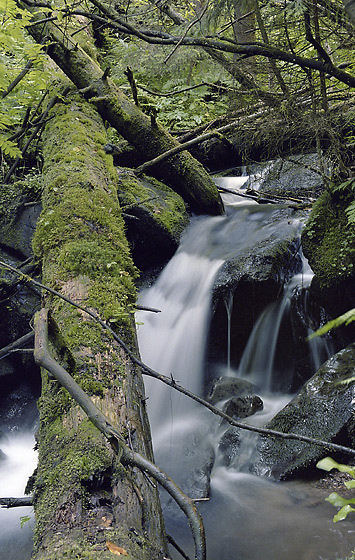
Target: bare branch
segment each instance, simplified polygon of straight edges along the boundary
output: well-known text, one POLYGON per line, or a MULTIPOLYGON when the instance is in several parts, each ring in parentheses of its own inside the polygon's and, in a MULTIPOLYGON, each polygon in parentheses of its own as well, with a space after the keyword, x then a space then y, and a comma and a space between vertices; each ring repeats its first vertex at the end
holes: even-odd
POLYGON ((33 501, 32 497, 25 497, 17 498, 13 497, 9 497, 7 498, 0 498, 0 506, 4 508, 11 508, 16 507, 31 506, 33 505, 33 501))
POLYGON ((0 350, 0 359, 4 358, 15 350, 16 350, 23 347, 24 345, 33 340, 34 336, 34 332, 32 331, 21 337, 15 341, 6 346, 1 349, 0 350))

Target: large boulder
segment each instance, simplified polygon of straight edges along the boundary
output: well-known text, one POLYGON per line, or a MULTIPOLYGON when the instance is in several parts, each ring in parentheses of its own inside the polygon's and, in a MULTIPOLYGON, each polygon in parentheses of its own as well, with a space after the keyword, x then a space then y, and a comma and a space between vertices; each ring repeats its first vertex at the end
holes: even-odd
MULTIPOLYGON (((287 433, 291 432, 296 434, 352 447, 355 442, 354 418, 355 408, 355 342, 330 358, 304 386, 285 408, 280 411, 266 427, 275 430, 287 433)), ((315 445, 295 440, 287 440, 280 438, 261 437, 258 449, 258 457, 255 464, 255 470, 258 474, 267 475, 279 480, 290 478, 296 474, 301 474, 314 465, 320 458, 329 453, 322 445, 315 445)))
MULTIPOLYGON (((239 232, 243 243, 238 243, 233 239, 228 242, 236 247, 231 246, 230 257, 226 259, 218 274, 213 287, 213 305, 208 344, 208 361, 213 365, 227 362, 228 346, 230 350, 231 367, 237 368, 251 332, 258 318, 267 305, 274 301, 282 294, 286 282, 296 273, 301 271, 302 263, 299 251, 299 222, 295 220, 293 211, 288 208, 280 208, 269 205, 265 208, 261 230, 249 233, 248 228, 253 226, 253 220, 246 222, 239 232), (230 340, 228 345, 228 313, 230 317, 230 340), (255 241, 251 242, 253 234, 255 241)), ((208 383, 213 376, 213 372, 208 372, 208 383)), ((253 212, 263 212, 258 205, 253 212)))

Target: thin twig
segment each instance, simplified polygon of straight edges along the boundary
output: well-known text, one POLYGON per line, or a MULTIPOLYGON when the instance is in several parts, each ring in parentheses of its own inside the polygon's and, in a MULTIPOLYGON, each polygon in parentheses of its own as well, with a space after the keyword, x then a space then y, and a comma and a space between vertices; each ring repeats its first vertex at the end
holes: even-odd
POLYGON ((34 338, 34 332, 32 331, 21 337, 15 341, 6 346, 1 349, 0 350, 0 359, 4 358, 12 352, 22 347, 34 338))
MULTIPOLYGON (((6 185, 9 181, 9 180, 13 174, 16 170, 21 160, 21 157, 23 157, 32 142, 38 133, 45 124, 47 116, 49 112, 57 102, 60 98, 57 95, 52 98, 43 114, 40 119, 33 132, 22 150, 22 156, 16 158, 12 166, 6 175, 4 181, 6 185)), ((65 96, 68 91, 71 88, 67 87, 64 91, 62 95, 65 96)))
POLYGON ((30 60, 19 74, 8 87, 2 94, 2 98, 5 98, 17 85, 20 82, 33 66, 33 62, 30 60))

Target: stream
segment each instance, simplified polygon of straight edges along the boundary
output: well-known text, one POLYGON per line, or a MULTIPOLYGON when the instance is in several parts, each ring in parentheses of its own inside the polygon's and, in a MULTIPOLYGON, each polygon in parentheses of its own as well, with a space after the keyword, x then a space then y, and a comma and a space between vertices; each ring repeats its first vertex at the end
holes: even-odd
MULTIPOLYGON (((33 394, 33 390, 29 387, 27 382, 21 382, 6 398, 1 400, 0 435, 0 497, 23 497, 28 478, 32 475, 37 465, 37 452, 34 448, 35 444, 34 433, 38 426, 38 414, 36 404, 37 394, 33 394)), ((35 522, 33 506, 10 508, 0 508, 0 560, 26 560, 30 558, 33 546, 33 533, 35 522)))
MULTIPOLYGON (((297 481, 277 483, 268 478, 251 474, 251 463, 258 436, 248 431, 243 432, 237 454, 227 467, 220 451, 220 440, 227 428, 219 419, 183 395, 154 379, 145 377, 145 381, 156 463, 171 476, 190 497, 199 499, 198 506, 205 523, 208 560, 331 560, 347 558, 355 547, 355 527, 352 519, 337 524, 333 524, 334 507, 324 501, 329 492, 304 481, 297 481)), ((227 195, 224 199, 227 209, 225 217, 193 217, 182 239, 178 250, 153 285, 141 291, 140 304, 162 310, 156 314, 140 311, 137 315, 139 347, 143 361, 164 375, 171 376, 191 391, 203 396, 206 342, 211 315, 211 295, 214 281, 225 260, 255 243, 268 239, 280 227, 292 228, 297 236, 303 226, 298 219, 275 225, 269 218, 276 209, 271 205, 258 205, 234 195, 227 195)), ((313 275, 304 259, 303 270, 286 284, 282 297, 267 307, 256 322, 237 372, 230 366, 230 347, 226 363, 219 366, 218 375, 246 379, 257 385, 265 408, 245 419, 249 424, 264 425, 293 397, 285 389, 286 384, 273 377, 277 350, 277 341, 284 315, 289 308, 292 295, 299 287, 307 288, 313 275)), ((162 502, 167 531, 190 558, 194 556, 193 544, 186 519, 171 498, 162 491, 162 502)), ((315 372, 333 350, 317 338, 311 348, 315 372)), ((226 303, 226 322, 230 340, 230 308, 237 303, 230 298, 226 303)), ((241 188, 246 178, 234 178, 223 186, 241 188)), ((183 557, 172 546, 169 551, 172 560, 178 560, 183 557)), ((282 379, 292 375, 285 364, 282 379)))

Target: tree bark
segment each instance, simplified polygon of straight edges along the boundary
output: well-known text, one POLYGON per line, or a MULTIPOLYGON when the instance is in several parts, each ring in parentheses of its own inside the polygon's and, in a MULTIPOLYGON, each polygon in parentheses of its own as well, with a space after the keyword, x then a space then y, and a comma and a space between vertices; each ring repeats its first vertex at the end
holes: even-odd
MULTIPOLYGON (((116 192, 116 174, 111 157, 102 150, 107 141, 104 125, 96 110, 78 95, 73 96, 53 108, 43 136, 43 209, 34 238, 34 251, 43 261, 43 280, 52 288, 93 310, 102 319, 118 329, 131 348, 137 353, 135 333, 130 310, 135 301, 134 279, 136 272, 131 260, 116 192)), ((42 370, 42 394, 39 402, 40 426, 38 438, 39 460, 33 491, 36 522, 34 559, 89 557, 93 559, 108 558, 108 542, 125 551, 135 560, 161 560, 166 554, 166 545, 157 489, 135 468, 120 463, 106 440, 59 384, 42 370)), ((150 432, 145 409, 144 389, 139 368, 132 364, 107 331, 102 331, 98 323, 58 297, 48 294, 42 299, 51 316, 51 351, 63 364, 96 405, 122 435, 127 446, 152 461, 150 432)))
MULTIPOLYGON (((69 36, 58 27, 49 22, 45 25, 31 26, 29 32, 37 42, 41 42, 44 36, 51 37, 51 42, 47 50, 48 54, 82 92, 88 100, 95 105, 104 120, 108 121, 119 133, 144 154, 145 159, 149 160, 179 145, 178 141, 173 138, 159 123, 154 122, 123 94, 119 88, 110 80, 95 61, 69 36)), ((215 185, 201 164, 186 151, 174 156, 157 167, 156 176, 165 182, 181 195, 192 211, 199 214, 223 214, 223 205, 215 185)))

